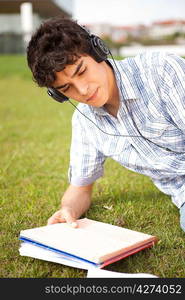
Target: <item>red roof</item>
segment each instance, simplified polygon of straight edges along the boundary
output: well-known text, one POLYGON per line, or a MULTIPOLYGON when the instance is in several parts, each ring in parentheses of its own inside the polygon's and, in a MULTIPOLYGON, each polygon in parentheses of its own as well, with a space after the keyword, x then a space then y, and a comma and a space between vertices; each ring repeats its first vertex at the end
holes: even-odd
POLYGON ((165 20, 163 21, 159 21, 153 22, 153 25, 165 25, 163 26, 168 25, 173 25, 181 23, 179 24, 185 24, 185 20, 165 20))

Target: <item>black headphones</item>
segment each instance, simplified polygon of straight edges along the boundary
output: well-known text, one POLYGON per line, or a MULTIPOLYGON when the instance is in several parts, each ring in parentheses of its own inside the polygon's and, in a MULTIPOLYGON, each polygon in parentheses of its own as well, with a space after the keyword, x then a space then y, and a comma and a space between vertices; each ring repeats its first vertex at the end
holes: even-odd
MULTIPOLYGON (((102 39, 95 35, 90 33, 90 31, 84 26, 82 26, 78 25, 88 34, 87 36, 90 42, 91 50, 91 54, 94 59, 99 63, 103 61, 107 60, 107 57, 110 53, 110 51, 103 41, 102 39)), ((54 88, 48 88, 47 92, 50 97, 59 102, 62 103, 69 100, 70 99, 56 89, 54 88)))

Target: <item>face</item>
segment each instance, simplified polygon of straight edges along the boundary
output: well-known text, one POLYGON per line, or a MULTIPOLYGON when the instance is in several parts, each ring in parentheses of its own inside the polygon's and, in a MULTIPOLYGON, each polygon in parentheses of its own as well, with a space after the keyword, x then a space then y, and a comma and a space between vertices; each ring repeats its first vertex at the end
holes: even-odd
POLYGON ((67 65, 64 70, 56 73, 56 80, 52 86, 68 97, 82 103, 88 104, 96 107, 100 107, 106 104, 111 100, 113 95, 114 79, 113 73, 109 65, 105 62, 97 63, 92 57, 83 55, 72 65, 67 65))

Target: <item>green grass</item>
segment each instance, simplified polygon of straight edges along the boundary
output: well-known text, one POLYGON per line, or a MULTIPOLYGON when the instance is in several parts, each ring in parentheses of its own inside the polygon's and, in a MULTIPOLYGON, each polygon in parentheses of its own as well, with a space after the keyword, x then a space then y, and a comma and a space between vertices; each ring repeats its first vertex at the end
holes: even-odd
MULTIPOLYGON (((62 105, 50 100, 46 93, 45 89, 38 88, 32 81, 31 76, 23 56, 0 56, 0 112, 1 116, 0 131, 1 146, 0 151, 0 197, 1 205, 0 209, 1 227, 0 237, 1 253, 0 277, 77 277, 81 278, 86 277, 86 271, 57 264, 20 256, 18 251, 20 243, 18 239, 20 230, 44 225, 53 212, 59 208, 61 197, 68 185, 67 176, 71 130, 70 120, 74 108, 67 103, 62 105)), ((145 250, 106 267, 104 269, 130 273, 141 272, 154 274, 160 277, 185 277, 185 235, 179 227, 179 211, 172 203, 169 197, 161 193, 148 178, 125 169, 112 160, 107 160, 105 167, 105 176, 98 180, 95 186, 92 205, 86 216, 93 219, 106 222, 155 235, 159 238, 158 244, 149 250, 145 250), (104 206, 112 206, 111 211, 104 206)))

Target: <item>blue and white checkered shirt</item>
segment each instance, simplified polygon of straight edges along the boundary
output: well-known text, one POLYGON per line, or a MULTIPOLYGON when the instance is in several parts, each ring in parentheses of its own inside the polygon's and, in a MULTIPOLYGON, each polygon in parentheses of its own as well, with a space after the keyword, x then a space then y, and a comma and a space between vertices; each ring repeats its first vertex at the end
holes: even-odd
POLYGON ((156 52, 149 52, 140 54, 133 58, 128 58, 121 61, 115 61, 117 68, 115 66, 113 60, 109 59, 114 71, 120 95, 120 106, 116 117, 109 114, 103 107, 99 108, 80 103, 77 108, 86 116, 96 123, 98 127, 109 134, 118 135, 128 135, 131 137, 112 136, 104 133, 76 110, 73 115, 72 122, 72 139, 70 155, 69 180, 71 184, 78 186, 89 185, 103 175, 103 166, 107 156, 118 162, 127 169, 149 176, 157 187, 163 192, 171 196, 175 205, 180 208, 185 201, 185 60, 175 55, 156 52))

